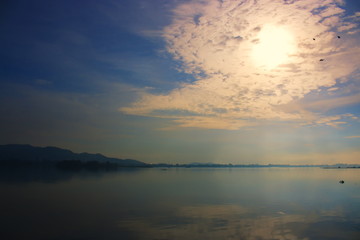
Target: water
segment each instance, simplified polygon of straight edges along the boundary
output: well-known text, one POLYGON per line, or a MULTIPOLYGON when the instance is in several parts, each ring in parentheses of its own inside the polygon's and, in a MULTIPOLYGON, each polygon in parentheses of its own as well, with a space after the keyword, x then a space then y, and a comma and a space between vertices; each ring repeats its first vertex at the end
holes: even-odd
POLYGON ((356 240, 360 238, 360 169, 285 168, 179 169, 144 169, 109 172, 60 172, 56 170, 40 169, 31 171, 19 170, 15 172, 7 171, 0 171, 0 239, 95 239, 184 239, 188 240, 215 239, 228 239, 259 240, 263 239, 316 240, 327 239, 356 240), (340 184, 339 180, 344 180, 345 184, 340 184))

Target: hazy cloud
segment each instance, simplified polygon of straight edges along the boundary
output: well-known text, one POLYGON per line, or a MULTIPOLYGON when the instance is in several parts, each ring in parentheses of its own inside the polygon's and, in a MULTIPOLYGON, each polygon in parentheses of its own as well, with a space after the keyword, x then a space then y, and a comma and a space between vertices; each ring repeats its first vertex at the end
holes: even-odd
POLYGON ((354 164, 358 164, 358 161, 360 153, 359 149, 348 149, 344 151, 333 151, 325 153, 320 152, 306 153, 298 154, 294 153, 284 154, 276 154, 269 156, 268 160, 275 162, 285 162, 292 158, 292 163, 312 164, 316 161, 319 164, 334 164, 343 163, 354 164))
MULTIPOLYGON (((180 127, 191 127, 233 129, 254 125, 254 120, 277 120, 294 121, 305 124, 312 123, 333 126, 344 124, 344 116, 326 116, 315 114, 304 106, 302 111, 293 111, 285 106, 305 97, 313 92, 325 87, 331 89, 329 92, 337 92, 337 80, 344 82, 351 81, 348 76, 358 70, 360 49, 355 35, 350 35, 357 26, 351 19, 357 18, 356 14, 349 18, 344 17, 343 1, 328 0, 324 1, 305 0, 301 1, 272 1, 268 0, 256 1, 204 1, 198 0, 181 4, 174 9, 172 23, 163 29, 163 37, 167 43, 167 51, 178 61, 182 63, 182 71, 194 75, 197 80, 191 83, 187 83, 165 94, 142 93, 138 101, 127 107, 119 109, 128 114, 166 118, 173 119, 180 127), (170 114, 176 112, 192 113, 187 115, 170 114), (336 38, 340 34, 343 38, 336 38)), ((348 96, 341 99, 340 105, 359 103, 359 96, 348 96)))
POLYGON ((360 136, 346 136, 345 138, 351 139, 356 138, 360 138, 360 136))

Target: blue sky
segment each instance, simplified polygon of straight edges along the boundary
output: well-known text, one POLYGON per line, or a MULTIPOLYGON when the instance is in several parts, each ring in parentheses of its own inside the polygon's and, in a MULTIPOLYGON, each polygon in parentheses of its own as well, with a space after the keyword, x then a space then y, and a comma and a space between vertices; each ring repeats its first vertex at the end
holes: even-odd
POLYGON ((1 5, 0 24, 1 31, 0 106, 0 144, 17 143, 68 148, 76 152, 102 153, 108 156, 137 159, 146 162, 188 163, 186 162, 315 164, 322 163, 359 163, 360 150, 360 71, 360 35, 359 31, 360 7, 358 1, 329 0, 325 1, 203 1, 199 0, 113 1, 7 1, 1 5))

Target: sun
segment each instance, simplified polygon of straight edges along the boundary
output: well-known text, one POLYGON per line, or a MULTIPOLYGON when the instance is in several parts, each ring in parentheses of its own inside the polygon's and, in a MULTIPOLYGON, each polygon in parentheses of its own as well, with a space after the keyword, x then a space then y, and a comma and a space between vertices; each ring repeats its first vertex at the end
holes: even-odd
POLYGON ((268 69, 272 69, 276 67, 280 64, 286 63, 289 59, 289 55, 295 52, 295 46, 294 39, 290 31, 284 28, 271 25, 267 25, 261 30, 258 35, 259 42, 255 45, 252 51, 252 57, 254 62, 257 67, 268 69))

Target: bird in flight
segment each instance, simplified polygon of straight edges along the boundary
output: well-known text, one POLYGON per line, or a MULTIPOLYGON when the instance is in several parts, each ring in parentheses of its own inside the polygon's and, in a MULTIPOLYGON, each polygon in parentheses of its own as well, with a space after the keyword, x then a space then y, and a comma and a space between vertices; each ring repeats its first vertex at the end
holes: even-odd
MULTIPOLYGON (((324 61, 326 59, 321 59, 318 61, 324 61)), ((340 39, 341 38, 338 34, 337 38, 340 39)), ((312 39, 315 40, 315 38, 312 39)))

